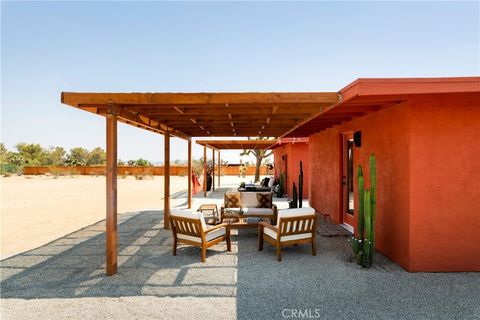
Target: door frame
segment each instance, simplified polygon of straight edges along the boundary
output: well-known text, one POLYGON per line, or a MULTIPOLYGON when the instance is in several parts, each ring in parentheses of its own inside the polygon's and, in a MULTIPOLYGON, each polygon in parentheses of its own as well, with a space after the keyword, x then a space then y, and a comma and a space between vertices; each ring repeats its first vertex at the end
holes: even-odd
MULTIPOLYGON (((353 130, 349 130, 345 131, 342 131, 339 136, 339 177, 339 200, 340 204, 339 209, 340 225, 347 230, 352 233, 354 233, 355 217, 355 206, 352 214, 347 213, 346 203, 348 195, 348 191, 345 190, 344 181, 344 177, 345 167, 347 166, 346 151, 346 143, 347 139, 353 139, 353 130)), ((352 182, 354 187, 354 164, 352 163, 353 168, 352 173, 352 182)), ((351 151, 354 152, 354 146, 351 151)), ((353 163, 355 159, 353 156, 353 163)), ((347 178, 345 176, 345 181, 347 178)))

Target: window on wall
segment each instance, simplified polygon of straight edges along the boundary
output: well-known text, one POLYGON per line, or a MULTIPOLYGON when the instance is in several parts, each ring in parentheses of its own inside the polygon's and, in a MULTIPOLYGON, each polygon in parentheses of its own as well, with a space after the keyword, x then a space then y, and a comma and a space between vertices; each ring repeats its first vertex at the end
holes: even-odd
POLYGON ((348 196, 346 198, 346 204, 347 212, 353 215, 354 211, 354 193, 353 186, 354 182, 353 175, 354 174, 353 169, 353 153, 354 143, 353 139, 349 139, 345 142, 347 142, 346 148, 347 154, 347 175, 346 179, 347 187, 347 192, 348 196))

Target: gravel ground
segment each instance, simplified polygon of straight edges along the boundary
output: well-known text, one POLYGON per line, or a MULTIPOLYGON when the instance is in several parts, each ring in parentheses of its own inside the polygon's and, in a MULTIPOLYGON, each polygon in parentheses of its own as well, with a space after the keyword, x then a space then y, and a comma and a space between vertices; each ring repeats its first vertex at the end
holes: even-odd
POLYGON ((162 211, 143 211, 119 215, 119 273, 112 277, 104 277, 104 220, 38 248, 1 261, 2 319, 95 319, 102 318, 131 319, 272 319, 295 318, 344 319, 480 319, 480 275, 476 273, 408 273, 378 253, 374 267, 365 271, 353 263, 349 244, 346 237, 318 237, 317 257, 312 257, 308 245, 283 249, 283 262, 276 262, 274 249, 266 244, 263 252, 257 252, 256 230, 241 230, 233 239, 232 253, 227 252, 225 245, 216 246, 208 251, 206 264, 200 264, 200 249, 186 246, 180 247, 175 258, 171 254, 171 233, 163 230, 162 211))

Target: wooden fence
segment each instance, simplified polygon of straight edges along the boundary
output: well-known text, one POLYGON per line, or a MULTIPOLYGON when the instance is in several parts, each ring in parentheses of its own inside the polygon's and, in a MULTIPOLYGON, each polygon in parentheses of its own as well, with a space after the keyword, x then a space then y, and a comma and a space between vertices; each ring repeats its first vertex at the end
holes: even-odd
MULTIPOLYGON (((56 167, 42 166, 40 167, 26 167, 22 170, 24 175, 43 175, 47 174, 54 175, 105 175, 105 166, 60 166, 56 167)), ((118 166, 118 176, 127 175, 155 175, 159 176, 164 175, 164 166, 158 166, 144 167, 142 166, 118 166)), ((240 175, 240 166, 234 165, 230 166, 223 166, 221 169, 221 175, 240 175)), ((188 166, 170 166, 170 174, 176 176, 186 176, 188 171, 188 166)), ((245 175, 255 175, 255 166, 248 166, 245 175)), ((261 175, 268 175, 266 167, 262 166, 260 172, 261 175)))

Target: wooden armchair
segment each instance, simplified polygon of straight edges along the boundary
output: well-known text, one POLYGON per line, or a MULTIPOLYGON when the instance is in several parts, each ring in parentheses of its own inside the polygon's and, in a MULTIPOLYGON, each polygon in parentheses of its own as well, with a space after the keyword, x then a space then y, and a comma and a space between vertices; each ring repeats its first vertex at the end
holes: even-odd
POLYGON ((291 245, 310 243, 312 247, 312 255, 316 256, 316 237, 317 217, 313 208, 301 208, 297 209, 279 210, 277 219, 277 225, 272 225, 266 222, 259 222, 258 243, 258 250, 263 251, 263 240, 276 247, 277 260, 281 262, 281 247, 291 245))
POLYGON ((172 210, 170 217, 170 222, 173 238, 173 255, 176 256, 176 250, 178 242, 200 247, 201 249, 201 262, 205 262, 206 258, 206 249, 225 240, 227 244, 227 250, 231 251, 230 229, 228 223, 223 223, 213 226, 207 226, 202 213, 189 210, 172 210))

